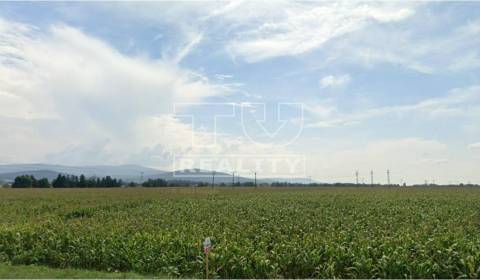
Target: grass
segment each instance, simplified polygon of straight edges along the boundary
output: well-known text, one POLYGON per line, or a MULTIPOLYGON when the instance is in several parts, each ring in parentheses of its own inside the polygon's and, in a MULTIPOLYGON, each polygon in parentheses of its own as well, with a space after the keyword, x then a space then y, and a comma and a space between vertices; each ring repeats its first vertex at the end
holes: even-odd
POLYGON ((66 279, 64 278, 73 279, 137 279, 146 278, 146 276, 134 273, 114 272, 105 272, 75 269, 57 269, 44 266, 30 265, 13 265, 4 263, 0 263, 0 279, 66 279))
POLYGON ((480 278, 480 189, 474 188, 251 188, 238 189, 226 188, 174 188, 156 189, 133 188, 129 189, 0 189, 0 262, 7 262, 17 265, 34 265, 77 269, 89 271, 128 271, 146 275, 164 275, 177 278, 205 278, 202 242, 208 235, 214 246, 209 259, 210 277, 215 278, 480 278))

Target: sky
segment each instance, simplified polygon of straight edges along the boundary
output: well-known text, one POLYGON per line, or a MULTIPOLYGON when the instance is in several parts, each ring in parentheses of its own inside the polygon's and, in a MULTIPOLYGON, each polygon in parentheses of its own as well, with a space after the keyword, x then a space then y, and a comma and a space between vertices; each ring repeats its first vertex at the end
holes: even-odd
POLYGON ((183 2, 0 2, 0 163, 48 163, 72 165, 137 164, 167 170, 195 167, 230 172, 235 171, 242 176, 275 177, 309 177, 320 182, 355 182, 355 172, 359 171, 359 181, 369 183, 372 169, 376 183, 386 183, 389 169, 392 183, 480 183, 479 161, 480 155, 480 2, 385 2, 271 1, 183 2))

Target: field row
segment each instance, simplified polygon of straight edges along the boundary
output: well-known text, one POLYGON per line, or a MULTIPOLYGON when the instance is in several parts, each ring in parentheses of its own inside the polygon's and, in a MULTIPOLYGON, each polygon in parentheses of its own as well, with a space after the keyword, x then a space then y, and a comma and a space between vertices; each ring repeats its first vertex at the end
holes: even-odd
POLYGON ((77 268, 107 271, 128 271, 146 274, 157 274, 175 277, 204 277, 204 256, 201 243, 206 236, 211 237, 214 245, 210 258, 211 276, 225 278, 319 278, 400 278, 409 277, 432 278, 480 278, 480 189, 371 189, 367 188, 347 189, 225 189, 139 189, 128 189, 0 190, 0 261, 7 261, 17 264, 39 264, 62 268, 77 268))

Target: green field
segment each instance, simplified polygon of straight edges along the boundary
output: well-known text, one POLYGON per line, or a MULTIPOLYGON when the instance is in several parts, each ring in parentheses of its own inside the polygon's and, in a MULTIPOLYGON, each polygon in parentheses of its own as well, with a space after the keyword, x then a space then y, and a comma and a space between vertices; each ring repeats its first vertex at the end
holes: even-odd
POLYGON ((378 278, 457 278, 480 278, 480 189, 444 189, 440 188, 398 189, 362 188, 272 189, 146 189, 0 189, 0 263, 31 264, 60 268, 73 268, 111 272, 132 272, 144 275, 166 275, 172 277, 205 277, 202 242, 205 237, 211 237, 214 245, 210 258, 210 277, 233 278, 378 278))
POLYGON ((87 270, 73 269, 61 269, 49 268, 44 266, 28 265, 12 265, 0 263, 0 279, 50 279, 54 278, 65 279, 65 278, 72 279, 129 279, 152 278, 151 276, 147 276, 126 272, 103 272, 87 270))

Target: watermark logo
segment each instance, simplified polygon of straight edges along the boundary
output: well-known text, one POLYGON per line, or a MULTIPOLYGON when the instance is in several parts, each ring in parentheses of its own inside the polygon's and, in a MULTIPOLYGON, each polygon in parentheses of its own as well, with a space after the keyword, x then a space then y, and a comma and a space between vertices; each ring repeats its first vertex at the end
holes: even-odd
POLYGON ((253 174, 266 178, 291 178, 306 177, 306 164, 305 155, 288 153, 288 146, 294 143, 300 135, 304 126, 304 118, 303 103, 281 103, 277 104, 253 103, 242 103, 238 104, 228 103, 179 103, 174 106, 175 117, 183 123, 191 126, 191 147, 184 152, 174 154, 173 167, 175 171, 173 176, 185 180, 201 177, 210 177, 214 173, 218 177, 223 176, 227 177, 235 173, 253 179, 253 174), (274 147, 281 152, 273 152, 265 147, 274 147), (224 138, 237 140, 225 143, 224 138))
POLYGON ((262 177, 275 178, 282 178, 305 177, 306 173, 305 156, 297 154, 224 154, 220 155, 204 154, 196 154, 192 155, 175 155, 174 163, 175 177, 193 178, 202 177, 208 178, 212 176, 212 171, 217 171, 216 177, 230 177, 232 173, 248 177, 252 177, 253 173, 261 174, 262 177))
POLYGON ((275 116, 268 113, 267 107, 265 103, 245 103, 240 105, 241 111, 241 124, 244 135, 246 137, 253 143, 274 143, 277 145, 287 146, 295 142, 302 132, 304 123, 304 117, 303 104, 299 103, 278 103, 275 109, 270 111, 276 112, 275 116))

